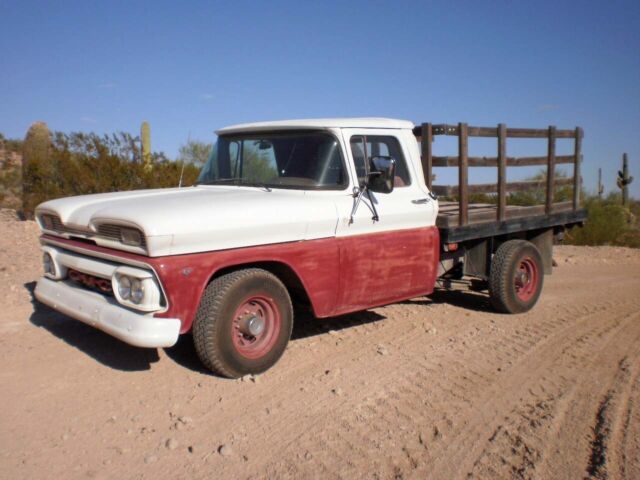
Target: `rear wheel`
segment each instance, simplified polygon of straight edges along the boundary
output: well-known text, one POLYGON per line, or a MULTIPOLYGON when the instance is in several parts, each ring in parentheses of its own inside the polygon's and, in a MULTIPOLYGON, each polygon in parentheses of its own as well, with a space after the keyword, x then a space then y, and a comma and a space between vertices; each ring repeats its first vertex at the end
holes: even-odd
POLYGON ((193 328, 193 335, 196 351, 200 359, 207 368, 223 376, 237 378, 247 374, 261 373, 273 366, 283 354, 291 334, 293 322, 293 309, 287 289, 278 278, 269 272, 261 269, 246 269, 230 273, 213 280, 206 289, 199 306, 193 328))
POLYGON ((492 259, 489 283, 489 290, 491 302, 495 309, 504 313, 521 313, 530 310, 536 303, 540 295, 543 284, 543 263, 541 255, 537 248, 532 243, 522 240, 509 240, 501 245, 492 259))

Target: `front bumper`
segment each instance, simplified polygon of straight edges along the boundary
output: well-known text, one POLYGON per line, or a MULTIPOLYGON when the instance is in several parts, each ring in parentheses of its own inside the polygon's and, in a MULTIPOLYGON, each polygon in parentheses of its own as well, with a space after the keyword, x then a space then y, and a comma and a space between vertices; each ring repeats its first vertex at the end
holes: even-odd
POLYGON ((41 302, 60 312, 101 330, 127 343, 135 346, 152 348, 161 347, 170 347, 176 343, 180 332, 181 320, 172 318, 156 318, 149 314, 137 313, 122 306, 113 299, 104 296, 98 293, 74 286, 66 282, 53 280, 43 277, 38 281, 35 291, 35 297, 41 302))

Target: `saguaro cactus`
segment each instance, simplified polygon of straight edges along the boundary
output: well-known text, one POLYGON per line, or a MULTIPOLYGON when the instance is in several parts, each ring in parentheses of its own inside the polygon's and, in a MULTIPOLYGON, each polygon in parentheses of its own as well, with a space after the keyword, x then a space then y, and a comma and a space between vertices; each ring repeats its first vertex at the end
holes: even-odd
POLYGON ((600 199, 601 199, 604 192, 604 187, 602 183, 602 170, 600 167, 598 170, 598 181, 597 194, 600 199))
POLYGON ((622 191, 622 202, 623 206, 628 206, 628 185, 633 182, 633 177, 629 176, 628 165, 628 160, 627 155, 625 152, 623 155, 623 167, 621 171, 618 171, 617 185, 622 191))
POLYGON ((26 218, 32 218, 35 207, 38 203, 46 198, 54 176, 54 168, 50 161, 51 137, 48 127, 45 122, 34 122, 27 132, 23 145, 22 168, 22 201, 23 205, 22 212, 26 218))
POLYGON ((144 121, 141 126, 141 132, 142 154, 142 159, 144 166, 145 170, 150 170, 152 165, 151 162, 151 140, 150 127, 148 122, 144 121))

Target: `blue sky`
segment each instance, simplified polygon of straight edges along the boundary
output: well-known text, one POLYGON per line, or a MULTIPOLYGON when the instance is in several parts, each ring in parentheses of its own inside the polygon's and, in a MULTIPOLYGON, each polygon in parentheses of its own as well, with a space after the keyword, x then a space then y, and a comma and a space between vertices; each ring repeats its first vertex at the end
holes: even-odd
MULTIPOLYGON (((229 124, 260 120, 332 116, 384 116, 423 121, 492 125, 503 122, 510 126, 572 128, 577 125, 584 127, 585 187, 595 191, 597 168, 602 166, 606 190, 613 190, 622 152, 628 151, 634 176, 631 193, 640 198, 640 1, 594 1, 478 2, 328 1, 140 2, 76 1, 41 2, 0 0, 0 133, 21 138, 34 120, 45 120, 52 130, 109 132, 122 130, 137 133, 143 119, 151 123, 153 148, 173 157, 186 138, 213 140, 213 130, 229 124)), ((545 152, 544 142, 530 143, 509 143, 509 154, 536 154, 545 152)), ((471 143, 471 154, 491 154, 495 145, 480 140, 471 143)), ((452 143, 439 140, 434 148, 441 153, 454 153, 452 143)), ((559 154, 570 148, 559 144, 559 154)), ((482 173, 471 178, 483 180, 482 173)))

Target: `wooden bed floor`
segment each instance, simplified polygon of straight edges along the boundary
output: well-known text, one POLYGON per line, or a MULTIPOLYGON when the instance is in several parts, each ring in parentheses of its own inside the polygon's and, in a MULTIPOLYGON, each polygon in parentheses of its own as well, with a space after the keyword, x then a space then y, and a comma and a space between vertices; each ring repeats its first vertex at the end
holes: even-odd
MULTIPOLYGON (((439 211, 436 222, 436 226, 443 228, 447 228, 459 226, 459 202, 439 201, 439 211)), ((469 224, 492 222, 497 220, 497 205, 489 204, 469 204, 468 214, 469 224)), ((507 205, 506 212, 506 218, 509 219, 536 216, 545 214, 545 205, 525 206, 507 205)), ((552 213, 558 212, 572 210, 572 202, 553 203, 552 213)))

